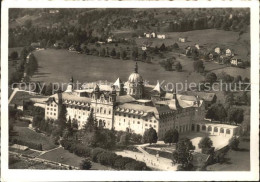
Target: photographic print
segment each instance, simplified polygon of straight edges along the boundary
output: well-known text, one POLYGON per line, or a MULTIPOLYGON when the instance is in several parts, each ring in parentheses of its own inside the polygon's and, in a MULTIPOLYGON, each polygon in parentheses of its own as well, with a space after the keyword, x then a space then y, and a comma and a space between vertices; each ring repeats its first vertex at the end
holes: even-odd
POLYGON ((224 7, 218 8, 210 7, 194 8, 180 7, 148 8, 144 7, 132 8, 120 7, 66 8, 44 7, 38 8, 10 7, 8 11, 8 67, 8 122, 8 159, 8 169, 51 170, 120 171, 197 171, 219 172, 224 171, 240 171, 247 172, 251 171, 250 152, 251 84, 253 79, 250 75, 252 62, 251 55, 251 9, 247 7, 224 7))

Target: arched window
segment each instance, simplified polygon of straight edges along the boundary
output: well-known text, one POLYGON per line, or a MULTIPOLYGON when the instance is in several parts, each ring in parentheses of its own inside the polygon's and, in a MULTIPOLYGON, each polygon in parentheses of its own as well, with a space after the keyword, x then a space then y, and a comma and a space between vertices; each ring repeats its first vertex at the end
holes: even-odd
POLYGON ((100 113, 102 113, 103 109, 104 108, 100 107, 100 113))
POLYGON ((212 127, 210 125, 208 128, 208 131, 212 131, 212 127))
POLYGON ((206 130, 206 126, 204 124, 202 127, 203 132, 204 131, 206 130))
POLYGON ((216 127, 214 127, 214 132, 218 132, 218 128, 216 127))
POLYGON ((224 133, 224 129, 222 128, 220 128, 220 133, 224 133))
POLYGON ((226 132, 226 134, 230 134, 230 129, 227 129, 226 132))

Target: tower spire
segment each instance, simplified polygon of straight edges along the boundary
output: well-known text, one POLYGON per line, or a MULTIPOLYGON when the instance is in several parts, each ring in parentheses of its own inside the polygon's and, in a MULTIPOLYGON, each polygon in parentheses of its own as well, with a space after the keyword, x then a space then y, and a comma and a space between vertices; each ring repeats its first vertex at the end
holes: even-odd
POLYGON ((135 68, 135 73, 138 73, 138 65, 136 61, 135 68))

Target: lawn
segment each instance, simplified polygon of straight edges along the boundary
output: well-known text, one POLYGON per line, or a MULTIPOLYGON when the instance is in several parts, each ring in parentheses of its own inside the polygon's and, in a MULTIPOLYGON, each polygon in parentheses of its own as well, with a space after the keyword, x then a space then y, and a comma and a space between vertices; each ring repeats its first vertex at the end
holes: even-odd
POLYGON ((241 149, 237 151, 230 150, 228 151, 226 157, 225 155, 226 160, 227 161, 222 164, 218 163, 217 164, 209 165, 207 168, 207 170, 212 171, 249 171, 250 169, 250 142, 248 141, 240 141, 239 148, 241 149))
MULTIPOLYGON (((134 72, 134 68, 135 62, 131 60, 121 60, 81 54, 79 54, 65 50, 60 50, 49 49, 41 51, 36 51, 34 54, 38 60, 39 66, 39 71, 33 76, 32 80, 36 81, 49 82, 62 82, 67 83, 72 75, 75 81, 77 80, 82 83, 100 80, 105 80, 113 82, 119 77, 120 77, 122 81, 126 81, 131 73, 134 72)), ((178 82, 184 82, 189 78, 193 81, 197 82, 202 80, 203 76, 197 73, 190 73, 190 71, 177 72, 175 71, 165 71, 162 67, 154 63, 152 64, 140 62, 138 64, 139 68, 139 72, 145 80, 149 80, 149 84, 156 84, 157 80, 175 83, 178 82)), ((192 61, 189 61, 189 64, 192 64, 192 61)), ((191 66, 187 66, 187 68, 191 66)))
POLYGON ((43 148, 43 150, 48 150, 52 149, 56 147, 51 140, 51 138, 44 135, 40 133, 38 133, 25 127, 14 126, 14 130, 17 134, 15 136, 11 136, 12 138, 16 138, 16 139, 20 140, 37 144, 41 143, 43 148))
MULTIPOLYGON (((77 167, 79 167, 81 162, 84 158, 78 156, 62 148, 59 148, 52 151, 46 153, 40 156, 39 158, 53 161, 69 165, 77 167)), ((92 162, 92 170, 114 170, 109 167, 104 166, 100 164, 92 162)))

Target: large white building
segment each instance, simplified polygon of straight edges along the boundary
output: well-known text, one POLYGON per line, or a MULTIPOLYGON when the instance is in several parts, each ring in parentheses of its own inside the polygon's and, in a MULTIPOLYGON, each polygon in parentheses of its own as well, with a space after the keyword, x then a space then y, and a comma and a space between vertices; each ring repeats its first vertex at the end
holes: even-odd
POLYGON ((79 90, 73 90, 73 80, 72 78, 65 92, 55 94, 49 97, 46 102, 45 113, 45 119, 51 119, 56 120, 58 117, 61 105, 65 105, 67 109, 67 118, 73 119, 77 121, 80 129, 84 126, 92 109, 99 126, 103 126, 104 128, 132 132, 142 135, 146 130, 152 127, 157 131, 159 139, 163 137, 166 131, 172 128, 177 129, 180 133, 184 132, 195 131, 201 121, 203 120, 205 113, 204 101, 198 97, 194 96, 180 95, 173 92, 166 92, 161 88, 159 83, 153 87, 144 85, 142 76, 138 72, 138 65, 136 64, 134 71, 129 77, 127 81, 124 83, 118 78, 114 84, 94 84, 94 86, 79 90))

